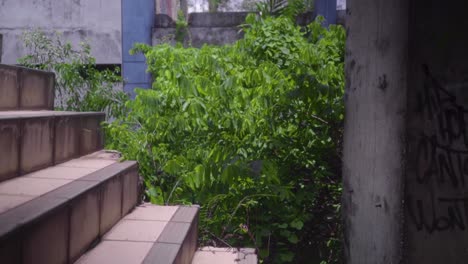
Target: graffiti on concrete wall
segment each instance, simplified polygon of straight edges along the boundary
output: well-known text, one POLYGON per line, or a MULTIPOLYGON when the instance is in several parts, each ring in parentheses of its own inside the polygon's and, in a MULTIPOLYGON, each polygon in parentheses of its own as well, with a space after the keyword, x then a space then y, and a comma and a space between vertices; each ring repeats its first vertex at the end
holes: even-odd
POLYGON ((424 86, 419 93, 417 107, 417 111, 421 119, 422 129, 418 137, 415 152, 414 177, 413 186, 407 193, 407 205, 409 216, 409 220, 417 230, 430 233, 451 230, 466 230, 468 226, 468 178, 468 135, 467 131, 468 115, 468 109, 458 103, 456 96, 449 91, 430 71, 427 67, 424 67, 424 86))

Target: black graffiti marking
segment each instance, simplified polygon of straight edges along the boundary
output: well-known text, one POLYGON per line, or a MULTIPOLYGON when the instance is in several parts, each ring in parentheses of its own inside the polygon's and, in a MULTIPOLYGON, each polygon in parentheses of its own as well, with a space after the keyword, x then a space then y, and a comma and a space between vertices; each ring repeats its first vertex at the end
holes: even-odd
POLYGON ((465 177, 468 177, 468 150, 462 150, 451 148, 438 144, 435 136, 429 137, 422 135, 417 147, 417 163, 415 167, 416 180, 420 184, 428 184, 431 180, 435 181, 438 185, 450 184, 450 186, 454 188, 465 187, 465 177))
POLYGON ((462 198, 436 198, 431 197, 430 201, 424 201, 419 199, 413 200, 408 196, 407 201, 409 215, 416 227, 417 231, 425 231, 430 234, 436 231, 458 230, 462 231, 466 230, 468 223, 468 197, 462 198))
POLYGON ((451 193, 450 189, 455 193, 464 193, 465 183, 465 177, 468 177, 468 121, 468 111, 456 102, 456 96, 451 94, 430 72, 425 65, 424 70, 425 75, 424 86, 419 93, 416 111, 422 119, 421 131, 414 154, 416 159, 415 172, 417 186, 415 192, 425 198, 406 197, 405 201, 409 218, 414 224, 416 230, 431 233, 453 230, 462 231, 466 230, 468 226, 468 197, 445 197, 436 193, 451 193))
POLYGON ((468 138, 466 117, 468 116, 468 111, 464 107, 457 104, 455 96, 448 92, 432 74, 425 68, 425 73, 426 77, 424 83, 424 87, 420 92, 418 97, 419 101, 417 107, 417 111, 421 113, 424 119, 433 122, 434 128, 434 134, 437 136, 439 143, 449 146, 459 140, 463 142, 465 147, 468 147, 468 138))
POLYGON ((422 132, 416 150, 416 156, 417 160, 416 171, 417 182, 421 184, 427 184, 432 180, 437 182, 438 185, 446 184, 448 179, 452 187, 456 188, 461 187, 465 187, 465 177, 468 173, 468 138, 466 117, 468 116, 468 111, 456 103, 456 97, 448 92, 430 72, 426 66, 424 66, 425 77, 424 88, 420 93, 418 106, 417 108, 424 120, 429 121, 431 127, 422 132))

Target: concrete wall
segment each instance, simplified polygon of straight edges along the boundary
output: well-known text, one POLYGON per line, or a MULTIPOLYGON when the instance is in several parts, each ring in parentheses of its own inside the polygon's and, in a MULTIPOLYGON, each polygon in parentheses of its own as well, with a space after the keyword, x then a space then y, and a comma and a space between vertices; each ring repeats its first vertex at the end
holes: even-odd
POLYGON ((343 211, 345 223, 345 250, 346 264, 392 264, 401 263, 403 234, 402 216, 405 139, 405 123, 407 72, 408 18, 407 0, 349 0, 347 4, 347 15, 346 80, 345 103, 346 115, 345 120, 343 174, 343 211))
POLYGON ((98 64, 120 64, 122 59, 121 52, 122 48, 121 43, 121 0, 37 0, 33 1, 29 0, 0 0, 0 32, 3 36, 3 51, 1 55, 1 62, 9 64, 14 64, 18 58, 25 54, 21 40, 19 38, 24 30, 39 27, 46 31, 51 32, 57 31, 62 32, 67 39, 76 44, 86 39, 90 40, 93 55, 95 56, 98 64))
MULTIPOLYGON (((232 43, 234 42, 243 36, 239 31, 239 25, 243 23, 248 13, 242 12, 237 12, 233 13, 195 13, 189 14, 188 21, 189 29, 189 33, 186 34, 185 41, 186 43, 190 43, 195 47, 200 47, 204 44, 221 45, 232 43)), ((170 17, 163 15, 157 15, 155 21, 153 32, 152 41, 153 45, 161 44, 169 39, 171 43, 176 43, 173 37, 175 34, 175 23, 170 17)))
POLYGON ((432 264, 447 263, 462 264, 467 262, 468 256, 468 66, 468 36, 462 32, 468 25, 466 13, 468 1, 456 0, 445 3, 435 0, 349 0, 347 8, 347 22, 348 34, 346 71, 347 77, 343 176, 344 180, 343 205, 345 225, 345 252, 347 263, 389 263, 432 264))
MULTIPOLYGON (((246 12, 219 12, 217 13, 191 13, 188 18, 189 34, 186 34, 185 43, 191 43, 192 46, 196 47, 200 47, 205 44, 218 45, 230 44, 243 37, 243 35, 240 31, 239 25, 244 24, 246 16, 250 13, 246 12)), ((175 23, 169 16, 163 15, 156 15, 155 24, 153 30, 153 34, 152 41, 153 45, 160 44, 168 41, 173 44, 175 43, 173 37, 175 33, 175 23)), ((313 13, 309 12, 298 16, 297 21, 298 25, 306 25, 312 22, 315 16, 313 13)))
MULTIPOLYGON (((220 3, 218 7, 218 11, 223 12, 238 12, 255 11, 255 3, 261 2, 261 0, 225 0, 220 3)), ((209 0, 187 0, 188 10, 189 13, 202 12, 209 12, 209 0)))
POLYGON ((468 7, 468 1, 458 0, 441 3, 435 0, 414 0, 412 4, 410 14, 411 21, 410 32, 411 43, 409 52, 410 56, 410 75, 408 97, 408 166, 405 180, 406 204, 406 255, 408 263, 467 263, 468 257, 468 112, 468 37, 462 30, 468 26, 468 18, 465 11, 468 7))
POLYGON ((177 18, 177 14, 179 9, 180 8, 186 7, 182 4, 181 6, 181 2, 186 4, 185 0, 153 0, 154 1, 155 11, 156 14, 163 14, 167 15, 173 19, 174 20, 178 19, 177 18))

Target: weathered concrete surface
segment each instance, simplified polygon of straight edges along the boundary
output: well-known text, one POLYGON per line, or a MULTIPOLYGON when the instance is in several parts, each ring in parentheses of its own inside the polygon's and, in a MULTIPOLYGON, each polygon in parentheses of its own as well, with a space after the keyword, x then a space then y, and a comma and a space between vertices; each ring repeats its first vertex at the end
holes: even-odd
POLYGON ((75 44, 88 39, 92 47, 92 53, 96 58, 98 64, 121 64, 121 0, 77 0, 71 1, 49 0, 38 0, 34 1, 26 0, 0 0, 0 32, 3 36, 3 49, 1 60, 3 63, 14 64, 19 57, 25 55, 25 51, 19 38, 23 31, 33 28, 41 28, 47 32, 52 33, 56 31, 62 32, 65 38, 75 44))
POLYGON ((188 22, 189 26, 194 27, 234 27, 244 23, 245 19, 249 12, 223 12, 221 13, 193 13, 189 14, 188 18, 188 22))
POLYGON ((0 182, 4 180, 15 177, 19 174, 19 165, 20 141, 17 135, 18 135, 20 131, 20 127, 19 122, 10 121, 0 123, 0 152, 2 157, 0 160, 0 182))
MULTIPOLYGON (((224 12, 222 13, 195 13, 189 14, 188 21, 188 31, 185 36, 184 43, 190 44, 194 47, 200 47, 205 44, 214 45, 221 45, 230 44, 242 38, 244 34, 239 26, 245 23, 245 19, 249 12, 224 12)), ((155 15, 155 21, 152 38, 153 45, 157 45, 163 43, 168 43, 175 44, 174 36, 176 32, 175 23, 168 15, 155 15)), ((311 12, 307 12, 296 17, 296 24, 303 26, 307 25, 313 21, 316 16, 311 12)))
POLYGON ((164 14, 169 16, 173 19, 175 20, 177 19, 178 11, 178 0, 155 0, 155 13, 158 14, 164 14))
POLYGON ((54 163, 61 163, 76 157, 78 157, 79 153, 80 144, 79 127, 81 125, 80 121, 81 121, 80 117, 64 117, 66 118, 57 119, 54 124, 55 141, 54 148, 54 163))
MULTIPOLYGON (((235 27, 229 28, 217 28, 210 27, 206 28, 189 28, 190 37, 186 37, 185 40, 186 43, 190 43, 194 47, 200 47, 205 44, 214 45, 222 45, 231 44, 243 36, 242 32, 239 32, 240 29, 235 27)), ((153 29, 153 45, 156 45, 169 42, 167 41, 169 38, 171 44, 175 44, 175 40, 169 37, 175 35, 175 29, 171 28, 167 28, 163 29, 153 29)))
MULTIPOLYGON (((81 257, 76 263, 84 264, 117 263, 158 263, 163 264, 167 263, 182 264, 186 264, 191 263, 194 254, 196 250, 197 240, 198 206, 190 207, 158 206, 147 204, 138 207, 122 220, 117 223, 107 234, 103 236, 102 241, 94 248, 81 257)), ((244 262, 244 260, 256 260, 251 255, 255 256, 254 251, 246 249, 241 251, 245 254, 236 254, 239 258, 241 263, 257 263, 255 262, 244 262)))
POLYGON ((0 64, 0 111, 11 110, 52 110, 54 106, 54 88, 55 76, 53 73, 44 71, 30 69, 22 67, 0 64))
POLYGON ((0 156, 3 157, 0 161, 0 181, 8 179, 44 168, 48 166, 69 160, 78 156, 85 155, 96 151, 102 149, 103 145, 103 136, 101 131, 100 124, 104 119, 104 113, 67 112, 53 111, 0 111, 0 156))
POLYGON ((222 248, 208 247, 204 247, 197 250, 191 263, 194 264, 209 264, 213 263, 234 264, 254 264, 258 263, 256 254, 254 249, 248 248, 242 248, 238 249, 232 248, 222 248))
POLYGON ((22 124, 21 135, 20 160, 20 175, 27 173, 53 165, 54 133, 53 134, 54 123, 54 118, 45 118, 29 119, 22 124))
MULTIPOLYGON (((244 12, 239 12, 237 13, 194 13, 189 15, 188 22, 188 31, 185 37, 185 43, 189 43, 195 47, 200 47, 205 44, 216 45, 221 45, 230 44, 241 38, 244 35, 240 31, 239 25, 243 24, 248 13, 244 12)), ((153 30, 152 39, 153 45, 169 42, 174 45, 175 43, 174 37, 176 32, 174 20, 173 22, 168 15, 156 15, 155 24, 153 30)))
POLYGON ((20 91, 19 102, 19 108, 24 109, 45 109, 49 110, 53 109, 54 101, 54 89, 55 77, 54 73, 35 70, 24 68, 19 68, 18 72, 19 76, 19 87, 20 91))
POLYGON ((433 0, 411 0, 410 31, 411 43, 409 52, 410 58, 408 105, 408 162, 405 185, 406 197, 405 201, 406 239, 405 254, 408 263, 425 263, 429 264, 444 263, 462 264, 467 262, 468 256, 468 195, 467 177, 468 173, 468 63, 468 37, 461 31, 468 26, 468 18, 466 14, 468 2, 461 0, 452 1, 446 4, 433 0))
MULTIPOLYGON (((89 173, 80 169, 82 176, 74 180, 64 180, 34 177, 27 176, 0 183, 0 193, 1 199, 14 199, 15 205, 0 212, 0 263, 71 263, 93 243, 98 238, 101 219, 109 219, 106 214, 111 213, 100 198, 107 199, 108 190, 114 188, 115 179, 119 182, 122 174, 132 177, 138 178, 136 162, 127 161, 120 163, 115 163, 89 173), (19 196, 27 198, 34 196, 33 200, 17 201, 19 196)), ((103 161, 98 152, 80 159, 103 161)), ((117 209, 119 219, 125 215, 120 215, 121 200, 117 198, 113 202, 113 207, 117 209)), ((53 168, 63 169, 63 174, 70 169, 61 165, 53 168)), ((116 188, 117 192, 122 192, 121 185, 116 188)), ((137 189, 136 185, 125 187, 137 189)), ((134 203, 131 207, 135 206, 136 199, 134 203)))
POLYGON ((345 224, 345 250, 346 264, 382 264, 399 263, 402 259, 402 214, 404 163, 405 110, 406 106, 408 22, 407 0, 354 0, 348 2, 347 25, 348 37, 346 51, 346 88, 345 99, 346 117, 345 124, 343 174, 344 181, 343 200, 343 209, 345 224))

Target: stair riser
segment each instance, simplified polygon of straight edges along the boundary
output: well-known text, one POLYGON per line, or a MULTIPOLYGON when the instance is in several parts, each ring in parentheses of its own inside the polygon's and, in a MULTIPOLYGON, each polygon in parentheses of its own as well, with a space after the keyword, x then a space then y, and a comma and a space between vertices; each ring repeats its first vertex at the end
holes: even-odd
POLYGON ((99 124, 104 120, 104 115, 96 114, 97 115, 79 116, 61 116, 21 119, 0 120, 0 157, 0 181, 2 181, 22 175, 96 151, 102 149, 103 145, 103 138, 99 124))
POLYGON ((188 208, 181 207, 172 218, 166 226, 165 229, 154 244, 150 251, 145 258, 142 264, 151 264, 155 263, 168 264, 187 264, 191 262, 197 248, 198 236, 198 208, 188 208))
POLYGON ((22 264, 63 263, 72 263, 77 259, 99 239, 101 235, 107 231, 109 227, 114 225, 136 205, 138 200, 137 189, 138 178, 137 165, 133 166, 114 176, 101 182, 91 177, 77 181, 45 195, 52 199, 66 199, 64 203, 38 218, 23 225, 5 237, 0 237, 0 263, 22 264), (84 192, 83 186, 87 186, 84 192), (112 202, 112 206, 108 205, 112 202))
POLYGON ((184 241, 174 262, 173 264, 182 264, 191 263, 196 250, 197 250, 198 232, 198 218, 197 216, 197 220, 193 222, 185 240, 184 241))
POLYGON ((19 67, 0 64, 0 111, 11 110, 53 110, 54 106, 54 88, 55 76, 53 73, 35 70, 19 67))

